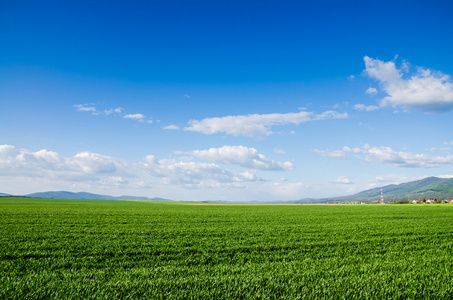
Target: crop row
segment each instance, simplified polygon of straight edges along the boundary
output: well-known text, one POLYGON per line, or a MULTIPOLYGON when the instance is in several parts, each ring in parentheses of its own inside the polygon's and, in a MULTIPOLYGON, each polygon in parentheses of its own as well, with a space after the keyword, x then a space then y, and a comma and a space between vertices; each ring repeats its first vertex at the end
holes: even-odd
POLYGON ((261 206, 257 205, 225 206, 208 205, 202 206, 177 205, 148 202, 24 199, 3 198, 0 204, 0 298, 16 299, 55 298, 121 298, 190 299, 208 298, 225 299, 254 298, 258 299, 301 298, 447 298, 453 296, 453 288, 449 281, 453 274, 453 261, 451 257, 453 242, 453 207, 446 205, 420 205, 416 206, 394 205, 261 206))

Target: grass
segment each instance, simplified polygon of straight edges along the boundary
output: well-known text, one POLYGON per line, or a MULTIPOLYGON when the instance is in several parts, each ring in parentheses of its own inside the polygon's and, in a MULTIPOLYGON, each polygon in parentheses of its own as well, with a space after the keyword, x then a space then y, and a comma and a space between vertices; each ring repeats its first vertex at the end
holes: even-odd
POLYGON ((187 205, 153 202, 90 200, 64 200, 0 198, 0 299, 40 299, 44 298, 73 299, 198 299, 202 298, 223 299, 384 299, 453 298, 453 289, 450 280, 453 274, 452 248, 453 244, 453 205, 213 205, 187 205))

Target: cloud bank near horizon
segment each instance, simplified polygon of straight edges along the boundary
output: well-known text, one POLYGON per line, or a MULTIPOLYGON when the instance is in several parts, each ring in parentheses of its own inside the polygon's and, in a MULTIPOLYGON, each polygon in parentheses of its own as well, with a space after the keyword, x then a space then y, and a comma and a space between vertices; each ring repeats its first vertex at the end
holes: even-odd
POLYGON ((239 187, 242 182, 264 181, 261 177, 257 175, 257 171, 285 171, 292 170, 293 166, 290 162, 277 162, 267 158, 255 149, 242 146, 225 146, 221 148, 213 148, 206 150, 196 150, 189 152, 175 152, 186 156, 175 158, 156 159, 155 155, 146 155, 142 161, 128 161, 90 152, 80 152, 71 157, 65 157, 55 152, 44 149, 35 152, 19 149, 11 145, 0 145, 0 176, 46 178, 50 180, 65 180, 79 182, 90 182, 105 183, 110 180, 114 185, 129 184, 142 185, 146 182, 154 184, 159 183, 177 185, 183 188, 193 188, 223 185, 239 187), (232 171, 227 169, 219 164, 230 164, 239 166, 244 169, 237 171, 232 171), (192 160, 196 157, 212 162, 197 162, 192 160))
POLYGON ((227 146, 202 150, 195 150, 178 157, 158 159, 153 155, 148 155, 138 161, 129 161, 91 152, 82 152, 66 157, 55 152, 44 149, 35 152, 17 148, 11 145, 0 145, 0 177, 6 190, 0 191, 12 194, 24 194, 47 190, 87 191, 95 193, 106 193, 115 195, 133 194, 139 196, 162 196, 169 199, 210 200, 216 199, 220 200, 225 199, 240 201, 260 200, 265 201, 279 199, 293 200, 308 192, 318 194, 327 189, 323 185, 293 181, 264 178, 260 176, 259 172, 286 172, 292 170, 293 166, 290 162, 279 162, 269 159, 253 148, 242 146, 227 146), (208 162, 194 161, 195 157, 208 162), (241 157, 234 156, 239 153, 241 157))
POLYGON ((340 150, 336 150, 332 151, 328 150, 313 150, 317 153, 323 156, 334 158, 344 158, 349 154, 359 155, 364 161, 370 161, 374 158, 383 163, 388 163, 392 164, 396 167, 421 168, 434 168, 446 165, 453 164, 453 155, 441 156, 436 156, 424 154, 417 154, 406 152, 393 150, 392 148, 384 146, 373 146, 366 144, 361 148, 352 148, 345 146, 340 150))
POLYGON ((197 150, 189 152, 181 152, 181 154, 189 154, 195 157, 212 161, 224 164, 235 164, 247 168, 256 170, 279 171, 291 170, 294 168, 292 163, 288 161, 284 162, 278 162, 271 160, 260 154, 258 152, 255 148, 249 148, 241 145, 239 146, 224 146, 220 148, 211 148, 207 150, 197 150))

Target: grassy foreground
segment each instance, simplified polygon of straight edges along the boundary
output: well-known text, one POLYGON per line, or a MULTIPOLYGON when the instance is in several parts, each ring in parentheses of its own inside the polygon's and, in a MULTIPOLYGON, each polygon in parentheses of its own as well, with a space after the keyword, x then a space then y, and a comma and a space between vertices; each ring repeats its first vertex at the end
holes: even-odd
POLYGON ((421 298, 444 299, 453 298, 453 221, 453 205, 327 205, 323 206, 293 205, 207 205, 199 206, 146 202, 89 200, 61 200, 0 198, 0 299, 38 299, 47 298, 70 299, 133 299, 137 298, 158 299, 299 299, 348 298, 394 299, 421 298))

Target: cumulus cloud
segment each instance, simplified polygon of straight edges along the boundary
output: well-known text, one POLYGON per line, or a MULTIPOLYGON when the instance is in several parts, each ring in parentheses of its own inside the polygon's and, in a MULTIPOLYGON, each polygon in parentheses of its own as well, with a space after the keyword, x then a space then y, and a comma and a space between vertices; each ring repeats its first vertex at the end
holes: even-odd
POLYGON ((75 111, 84 112, 96 112, 96 107, 92 104, 77 104, 79 105, 74 105, 74 108, 77 110, 75 111))
MULTIPOLYGON (((152 188, 166 186, 170 189, 204 189, 218 187, 229 189, 244 188, 244 184, 265 181, 257 174, 257 170, 285 170, 293 167, 290 163, 281 163, 270 160, 259 154, 252 148, 231 148, 230 154, 224 153, 214 158, 210 152, 193 152, 202 157, 212 158, 215 162, 194 162, 195 155, 176 158, 157 159, 154 155, 149 155, 138 161, 129 161, 91 152, 81 152, 69 157, 65 157, 55 152, 43 149, 35 152, 16 148, 10 145, 0 145, 0 178, 14 182, 14 178, 23 182, 44 182, 53 186, 87 186, 91 185, 97 188, 104 187, 137 189, 138 188, 152 188), (237 171, 231 171, 219 165, 217 161, 240 165, 249 169, 237 171), (243 155, 239 158, 229 157, 234 153, 243 155)), ((228 150, 225 146, 222 150, 228 150)), ((0 185, 0 189, 6 187, 0 185)))
POLYGON ((282 155, 286 154, 286 151, 282 149, 278 148, 274 149, 274 152, 277 154, 282 154, 282 155))
POLYGON ((140 113, 135 113, 137 114, 128 114, 122 117, 128 119, 133 119, 143 122, 146 117, 146 116, 140 113))
POLYGON ((443 156, 435 156, 424 154, 415 154, 408 152, 400 151, 396 151, 389 147, 383 146, 371 146, 367 144, 360 148, 352 148, 345 146, 342 150, 330 151, 329 150, 323 151, 314 151, 322 155, 332 157, 344 157, 349 153, 360 155, 362 155, 364 159, 368 161, 374 158, 384 163, 390 163, 397 167, 429 168, 438 167, 444 165, 453 164, 453 155, 443 156))
POLYGON ((136 120, 143 123, 145 122, 148 123, 153 123, 153 121, 151 120, 146 120, 146 116, 140 113, 121 115, 125 108, 119 107, 111 109, 105 110, 102 112, 98 112, 93 104, 80 104, 78 105, 74 105, 74 107, 77 111, 84 112, 90 112, 94 115, 119 115, 126 119, 131 119, 136 120))
POLYGON ((374 95, 378 93, 377 89, 372 87, 369 87, 365 92, 370 95, 374 95))
MULTIPOLYGON (((123 187, 127 186, 129 183, 129 181, 119 176, 109 176, 111 177, 102 178, 99 182, 100 185, 103 186, 123 187)), ((136 185, 135 183, 134 185, 136 185)))
POLYGON ((206 134, 212 134, 221 132, 235 136, 244 135, 242 136, 268 135, 273 134, 271 128, 278 125, 293 124, 297 125, 305 122, 317 120, 338 119, 347 118, 349 114, 332 111, 327 111, 317 115, 311 112, 303 111, 295 113, 289 113, 259 114, 241 115, 221 117, 208 118, 201 120, 193 120, 189 121, 190 126, 184 128, 183 130, 199 132, 206 134))
POLYGON ((53 190, 87 191, 100 194, 121 195, 132 195, 154 197, 163 197, 176 200, 208 200, 221 199, 239 201, 293 200, 308 197, 324 197, 343 194, 350 189, 356 188, 355 184, 348 184, 346 178, 339 177, 335 180, 324 184, 297 182, 284 178, 269 179, 260 177, 264 170, 270 170, 276 166, 276 171, 287 170, 291 165, 273 161, 246 147, 230 146, 231 153, 244 153, 245 158, 249 154, 248 163, 221 153, 218 149, 228 150, 224 146, 213 151, 199 152, 201 157, 218 154, 216 160, 226 160, 227 164, 223 165, 216 161, 195 161, 198 157, 186 153, 180 156, 173 153, 171 158, 160 159, 150 154, 139 160, 126 160, 91 152, 80 152, 70 156, 65 156, 53 151, 46 150, 32 151, 17 148, 10 145, 0 145, 0 191, 13 194, 24 194, 38 191, 53 190), (247 166, 260 166, 268 166, 261 169, 253 169, 247 166), (253 163, 253 158, 259 161, 253 163))
POLYGON ((163 129, 172 130, 179 130, 180 128, 179 126, 172 124, 169 125, 162 128, 165 128, 163 129))
POLYGON ((354 104, 354 109, 361 111, 373 111, 379 109, 379 107, 378 106, 370 105, 369 106, 362 104, 356 104, 355 106, 354 104))
POLYGON ((370 177, 366 180, 367 182, 361 190, 370 189, 387 185, 394 184, 399 184, 422 179, 427 177, 419 176, 415 177, 411 176, 410 177, 399 175, 401 174, 385 174, 387 175, 375 176, 370 177))
POLYGON ((233 177, 232 173, 213 163, 204 163, 189 161, 181 159, 165 159, 157 160, 154 155, 149 155, 144 158, 146 162, 144 166, 149 173, 155 176, 162 177, 166 177, 168 181, 177 182, 190 182, 201 179, 205 177, 219 181, 228 181, 229 178, 233 177))
POLYGON ((438 148, 434 147, 433 147, 429 149, 426 149, 426 151, 432 151, 430 152, 439 151, 451 151, 451 148, 445 147, 438 148))
POLYGON ((117 174, 118 176, 125 175, 130 175, 135 167, 132 163, 116 159, 111 157, 89 152, 81 152, 72 157, 64 157, 55 152, 44 149, 35 152, 31 152, 26 150, 19 150, 10 145, 0 145, 0 173, 5 176, 29 176, 56 177, 67 178, 77 180, 92 180, 93 176, 117 174))
POLYGON ((383 89, 388 95, 381 100, 381 106, 389 105, 415 108, 427 112, 440 112, 449 110, 453 108, 453 83, 450 76, 432 70, 419 67, 416 73, 407 78, 403 75, 408 72, 409 67, 406 62, 399 70, 393 61, 386 62, 366 56, 364 58, 366 68, 365 71, 368 76, 379 81, 383 89))
POLYGON ((278 162, 271 160, 260 154, 258 152, 255 148, 250 148, 243 146, 224 146, 220 148, 211 148, 207 150, 195 150, 187 153, 195 157, 212 161, 224 164, 233 164, 256 170, 268 170, 275 171, 292 170, 293 166, 291 162, 288 161, 284 162, 278 162))
POLYGON ((353 182, 348 178, 344 176, 338 176, 337 178, 333 180, 333 183, 338 184, 352 184, 353 182))
POLYGON ((118 107, 118 108, 106 110, 103 112, 107 115, 114 114, 114 113, 116 114, 120 114, 124 109, 120 107, 118 107))
POLYGON ((341 150, 332 151, 330 150, 321 150, 315 149, 314 152, 323 156, 335 158, 341 158, 346 156, 345 152, 341 150))
POLYGON ((92 174, 115 173, 119 169, 120 165, 119 161, 111 157, 89 152, 82 152, 77 154, 71 159, 66 159, 68 163, 74 164, 74 166, 79 168, 85 173, 92 174))

